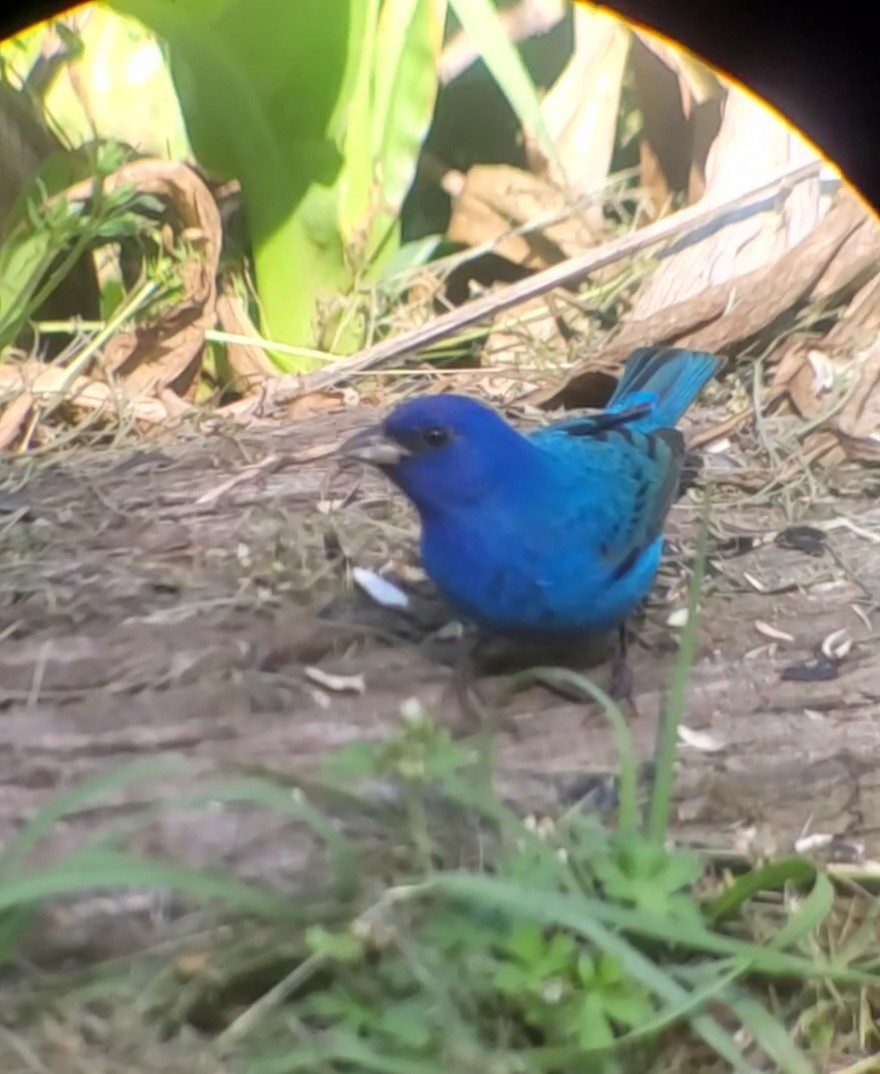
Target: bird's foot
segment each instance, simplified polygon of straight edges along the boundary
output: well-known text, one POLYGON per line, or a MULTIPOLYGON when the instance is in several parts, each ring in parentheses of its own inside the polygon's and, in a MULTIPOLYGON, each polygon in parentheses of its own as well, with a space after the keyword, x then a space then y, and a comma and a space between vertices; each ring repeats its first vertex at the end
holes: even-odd
POLYGON ((625 658, 615 657, 612 662, 611 677, 608 693, 610 698, 618 704, 622 712, 631 719, 638 719, 639 713, 634 697, 633 678, 631 669, 625 658))
POLYGON ((611 699, 619 703, 621 708, 632 718, 638 718, 639 713, 634 700, 634 688, 633 675, 628 659, 627 646, 628 632, 625 624, 619 628, 619 646, 612 659, 611 678, 608 692, 611 699))
MULTIPOLYGON (((459 711, 459 720, 456 728, 463 734, 492 733, 500 727, 499 720, 493 706, 485 700, 479 689, 480 667, 479 656, 484 640, 478 637, 474 642, 462 641, 460 651, 453 667, 452 685, 459 711)), ((505 723, 503 729, 508 729, 505 723)))
POLYGON ((479 693, 474 667, 471 660, 457 662, 453 669, 452 682, 453 689, 461 718, 463 730, 471 730, 483 725, 486 711, 483 701, 479 693))
POLYGON ((616 701, 632 701, 633 693, 633 677, 631 668, 625 656, 617 655, 612 659, 611 678, 609 688, 609 696, 616 701))

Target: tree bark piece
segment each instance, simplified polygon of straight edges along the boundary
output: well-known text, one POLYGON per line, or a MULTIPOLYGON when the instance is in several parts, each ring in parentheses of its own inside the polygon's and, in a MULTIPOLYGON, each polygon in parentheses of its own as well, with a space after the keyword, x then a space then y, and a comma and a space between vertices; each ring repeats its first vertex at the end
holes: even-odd
POLYGON ((772 263, 736 279, 715 285, 684 301, 657 311, 643 321, 627 321, 608 345, 577 368, 562 387, 539 392, 528 401, 552 407, 561 404, 571 407, 583 406, 582 396, 591 397, 592 380, 596 371, 617 373, 624 359, 637 347, 644 345, 674 345, 724 354, 744 346, 757 337, 783 314, 789 312, 810 295, 840 249, 865 220, 865 210, 853 195, 842 192, 838 200, 819 225, 796 246, 772 263))

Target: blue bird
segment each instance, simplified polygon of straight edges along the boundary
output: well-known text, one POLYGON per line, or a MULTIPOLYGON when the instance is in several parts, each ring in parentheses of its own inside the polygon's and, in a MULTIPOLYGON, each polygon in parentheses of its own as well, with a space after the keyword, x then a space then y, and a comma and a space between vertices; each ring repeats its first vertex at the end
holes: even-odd
POLYGON ((677 495, 685 452, 684 438, 675 425, 718 366, 718 359, 707 353, 667 348, 640 348, 630 356, 607 408, 600 413, 563 420, 527 435, 519 433, 491 408, 471 398, 451 394, 417 397, 396 407, 381 424, 359 431, 341 447, 344 454, 377 466, 404 492, 417 509, 421 523, 421 555, 426 572, 451 604, 488 632, 514 636, 561 637, 620 628, 623 645, 625 619, 651 590, 661 560, 664 521, 677 495))

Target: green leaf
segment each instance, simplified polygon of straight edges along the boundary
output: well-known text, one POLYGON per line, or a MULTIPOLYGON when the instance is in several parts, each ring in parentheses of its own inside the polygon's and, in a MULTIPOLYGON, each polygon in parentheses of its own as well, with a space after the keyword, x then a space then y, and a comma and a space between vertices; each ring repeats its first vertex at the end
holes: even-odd
POLYGON ((393 1039, 396 1043, 416 1052, 424 1052, 432 1041, 432 1030, 424 1005, 416 1001, 387 1006, 376 1021, 376 1029, 383 1035, 393 1039))
MULTIPOLYGON (((253 253, 264 335, 295 346, 320 347, 325 339, 342 352, 361 345, 363 330, 350 300, 361 264, 397 247, 396 237, 383 241, 397 218, 432 111, 437 84, 436 59, 440 46, 440 21, 432 0, 189 0, 114 0, 114 7, 137 18, 168 42, 173 77, 194 151, 207 170, 239 179, 253 253)), ((287 357, 287 368, 305 368, 309 359, 287 357)))
POLYGON ((608 1021, 601 997, 597 994, 589 994, 565 1017, 565 1023, 569 1031, 573 1030, 578 1043, 584 1050, 605 1050, 614 1044, 614 1033, 608 1021))
POLYGON ((377 35, 377 55, 371 144, 375 173, 380 199, 372 224, 367 253, 374 273, 379 271, 399 247, 399 216, 405 198, 414 178, 418 156, 432 118, 438 84, 436 72, 443 41, 446 6, 433 0, 384 0, 377 35), (394 242, 388 242, 390 228, 394 234, 394 242))
MULTIPOLYGON (((475 901, 479 905, 490 906, 547 927, 563 927, 584 938, 605 954, 616 959, 628 977, 668 1006, 684 1010, 694 998, 692 993, 661 967, 654 964, 626 938, 626 933, 655 939, 706 955, 737 956, 741 963, 733 973, 746 969, 782 976, 792 976, 807 979, 824 978, 870 984, 872 976, 832 965, 822 960, 801 958, 728 937, 673 919, 658 919, 643 910, 632 910, 573 893, 536 892, 494 877, 449 874, 439 875, 421 885, 420 891, 475 901)), ((735 1071, 753 1072, 734 1039, 709 1015, 697 1010, 687 1018, 693 1028, 735 1071)), ((726 963, 716 971, 728 973, 731 963, 726 963)))
POLYGON ((379 743, 361 741, 348 744, 328 757, 322 767, 323 777, 330 782, 340 781, 345 782, 380 773, 383 745, 379 743))
POLYGON ((545 947, 545 943, 542 929, 537 925, 530 923, 523 923, 517 925, 512 931, 506 946, 509 953, 525 964, 535 964, 542 957, 545 947))
POLYGON ((359 1032, 370 1027, 376 1020, 377 1012, 375 1007, 352 995, 346 990, 335 986, 326 992, 318 990, 307 995, 303 1002, 303 1009, 337 1026, 343 1025, 352 1032, 359 1032))
POLYGON ((493 976, 494 987, 501 993, 510 996, 521 996, 527 994, 532 987, 533 983, 531 974, 521 966, 511 963, 505 963, 498 967, 493 976))
POLYGON ((67 61, 71 76, 76 79, 77 91, 72 94, 69 79, 62 76, 51 81, 44 94, 46 110, 68 144, 78 146, 97 138, 102 139, 115 138, 137 148, 139 153, 185 159, 190 155, 183 120, 171 77, 161 47, 145 28, 100 4, 95 4, 90 10, 89 20, 73 35, 59 19, 51 25, 77 53, 75 65, 67 61))
POLYGON ((345 107, 352 88, 352 51, 364 36, 363 5, 351 0, 297 0, 296 4, 269 0, 196 0, 115 0, 113 7, 135 17, 167 41, 173 75, 191 143, 201 163, 211 172, 239 179, 253 251, 265 334, 291 344, 311 346, 317 342, 316 304, 346 290, 351 281, 336 220, 338 196, 335 190, 344 170, 339 135, 345 107))
POLYGON ((652 842, 636 831, 624 833, 616 846, 612 845, 610 854, 597 856, 592 863, 592 867, 606 894, 622 902, 644 907, 657 914, 683 915, 697 921, 701 919, 701 912, 695 900, 682 892, 692 886, 702 873, 700 861, 695 855, 669 851, 665 846, 652 842))
POLYGON ((555 975, 571 968, 573 964, 576 947, 575 942, 569 934, 562 932, 556 932, 547 943, 539 964, 542 972, 546 975, 555 975))
POLYGON ((612 993, 606 991, 601 993, 603 1008, 608 1017, 621 1025, 629 1027, 637 1027, 647 1022, 654 1015, 654 1010, 650 1001, 643 991, 634 987, 621 987, 612 993))
MULTIPOLYGON (((42 164, 36 176, 7 210, 2 221, 3 241, 0 245, 0 347, 14 342, 43 299, 44 282, 49 269, 64 261, 64 254, 75 241, 92 230, 91 220, 83 218, 80 208, 62 199, 51 204, 46 201, 82 176, 83 163, 76 161, 68 151, 58 151, 50 155, 42 164)), ((65 269, 71 268, 74 259, 69 259, 65 269)), ((67 274, 58 269, 59 278, 67 274)))
MULTIPOLYGON (((486 877, 447 875, 434 878, 424 885, 424 890, 442 892, 455 897, 469 898, 519 914, 537 923, 565 927, 583 936, 605 953, 617 958, 626 972, 649 991, 670 1004, 684 1003, 689 997, 687 990, 623 938, 605 927, 600 918, 602 911, 613 910, 615 916, 631 916, 621 909, 575 895, 565 895, 525 890, 516 885, 486 877)), ((753 1074, 753 1068, 744 1060, 736 1043, 708 1014, 696 1013, 689 1019, 694 1031, 740 1074, 753 1074)))
POLYGON ((33 310, 33 299, 47 270, 58 255, 58 239, 52 231, 45 229, 36 232, 14 234, 6 238, 0 249, 0 346, 13 342, 21 331, 33 310))

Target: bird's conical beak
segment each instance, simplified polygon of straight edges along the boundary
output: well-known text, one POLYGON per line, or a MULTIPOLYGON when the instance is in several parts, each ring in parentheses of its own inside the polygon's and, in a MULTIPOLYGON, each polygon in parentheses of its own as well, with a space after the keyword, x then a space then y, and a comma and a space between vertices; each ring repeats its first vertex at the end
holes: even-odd
POLYGON ((380 467, 393 467, 410 454, 408 450, 385 434, 381 425, 374 425, 361 430, 342 444, 340 448, 340 454, 380 467))

